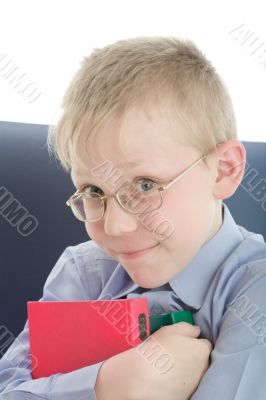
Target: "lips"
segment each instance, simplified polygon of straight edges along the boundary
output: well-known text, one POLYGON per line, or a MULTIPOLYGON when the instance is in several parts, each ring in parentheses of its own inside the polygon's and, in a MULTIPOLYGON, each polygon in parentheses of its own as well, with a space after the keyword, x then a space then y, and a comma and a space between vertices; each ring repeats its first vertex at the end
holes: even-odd
POLYGON ((152 245, 154 246, 144 247, 144 249, 128 250, 119 251, 120 254, 131 254, 138 253, 142 251, 150 249, 156 246, 157 246, 158 242, 157 244, 152 245))
POLYGON ((127 258, 131 258, 143 256, 144 254, 149 253, 153 249, 158 246, 158 243, 154 245, 149 247, 145 247, 144 249, 140 249, 133 251, 134 250, 128 251, 130 250, 124 251, 119 253, 121 257, 127 258))

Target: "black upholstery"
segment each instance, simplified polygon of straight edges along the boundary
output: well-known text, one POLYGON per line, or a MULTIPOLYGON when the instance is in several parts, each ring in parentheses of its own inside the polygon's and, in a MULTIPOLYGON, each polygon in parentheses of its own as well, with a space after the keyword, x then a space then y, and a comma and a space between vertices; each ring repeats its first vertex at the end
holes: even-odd
MULTIPOLYGON (((1 314, 0 326, 5 326, 15 337, 21 331, 27 318, 26 309, 27 300, 38 300, 42 295, 43 285, 52 268, 65 247, 89 240, 84 225, 73 217, 65 202, 75 189, 70 178, 55 161, 50 159, 46 148, 47 126, 43 125, 4 122, 0 122, 0 240, 1 246, 0 261, 0 305, 1 314), (13 219, 5 215, 5 208, 7 203, 3 202, 3 194, 9 193, 18 203, 18 207, 23 206, 24 218, 19 215, 13 219), (21 222, 28 216, 29 228, 21 222)), ((244 180, 234 196, 226 201, 237 223, 254 232, 262 233, 266 238, 266 199, 263 207, 263 201, 258 201, 246 190, 253 185, 244 180)), ((266 177, 266 143, 257 143, 243 142, 247 150, 247 155, 249 166, 258 172, 256 183, 266 177)))
POLYGON ((264 240, 266 241, 266 142, 249 142, 243 141, 247 155, 247 162, 244 176, 240 185, 235 194, 230 198, 225 201, 229 208, 235 220, 238 224, 243 226, 250 231, 260 233, 264 236, 264 240))
POLYGON ((49 273, 62 252, 68 245, 74 245, 89 239, 83 224, 74 218, 69 208, 65 205, 65 201, 76 190, 70 178, 48 154, 46 144, 46 140, 48 127, 43 125, 0 122, 0 187, 4 187, 34 218, 28 221, 33 221, 32 227, 36 229, 30 234, 30 230, 25 230, 25 226, 14 218, 13 225, 4 217, 1 208, 1 192, 0 188, 0 236, 1 249, 0 258, 1 262, 0 271, 0 326, 4 325, 15 336, 21 331, 27 318, 26 307, 28 300, 38 300, 42 295, 43 285, 49 273), (38 225, 33 223, 35 217, 38 225), (22 236, 25 232, 29 236, 22 236))

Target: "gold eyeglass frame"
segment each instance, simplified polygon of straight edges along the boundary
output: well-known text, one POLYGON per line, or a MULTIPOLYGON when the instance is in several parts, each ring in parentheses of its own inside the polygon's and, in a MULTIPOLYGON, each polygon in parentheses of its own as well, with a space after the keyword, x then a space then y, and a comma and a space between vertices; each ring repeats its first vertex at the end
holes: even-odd
POLYGON ((85 194, 83 189, 81 190, 79 189, 67 200, 66 205, 70 207, 72 211, 76 218, 82 222, 94 222, 100 220, 104 216, 106 208, 106 199, 109 197, 115 197, 117 202, 122 208, 130 213, 134 214, 134 215, 147 213, 152 212, 159 209, 162 205, 163 201, 162 192, 169 188, 184 176, 194 167, 201 161, 206 158, 209 153, 206 153, 201 157, 194 162, 182 172, 169 182, 168 183, 159 185, 155 181, 154 183, 155 187, 159 192, 161 198, 161 202, 159 206, 151 211, 141 212, 133 212, 126 208, 122 203, 119 198, 118 191, 124 186, 122 185, 114 194, 99 196, 102 202, 103 206, 103 211, 102 215, 98 218, 93 220, 87 220, 81 219, 79 215, 76 211, 75 207, 73 203, 75 199, 85 194))

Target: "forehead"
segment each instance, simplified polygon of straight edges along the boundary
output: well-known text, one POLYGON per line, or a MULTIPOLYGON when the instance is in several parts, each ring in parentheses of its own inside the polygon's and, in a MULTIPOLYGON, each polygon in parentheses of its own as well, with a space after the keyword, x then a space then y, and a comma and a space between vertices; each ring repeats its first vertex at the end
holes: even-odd
POLYGON ((178 123, 155 108, 133 107, 126 114, 119 118, 113 118, 104 123, 95 133, 89 141, 89 148, 85 150, 82 156, 72 160, 72 174, 88 174, 92 168, 109 160, 115 168, 122 169, 126 174, 136 168, 147 167, 155 167, 159 168, 173 163, 180 162, 188 155, 189 147, 180 144, 179 137, 182 133, 182 127, 178 123))

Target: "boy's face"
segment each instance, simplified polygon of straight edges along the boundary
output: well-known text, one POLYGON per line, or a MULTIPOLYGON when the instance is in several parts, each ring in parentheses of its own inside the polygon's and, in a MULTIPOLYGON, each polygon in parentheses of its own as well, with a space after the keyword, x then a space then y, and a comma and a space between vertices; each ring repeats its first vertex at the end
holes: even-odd
MULTIPOLYGON (((105 252, 121 263, 132 279, 140 286, 146 288, 158 287, 166 283, 188 264, 200 249, 218 230, 222 223, 221 201, 214 196, 214 189, 216 174, 216 168, 208 168, 202 161, 163 193, 163 203, 159 211, 160 217, 169 221, 174 229, 171 235, 166 239, 160 241, 153 232, 146 227, 137 216, 122 209, 114 197, 108 198, 104 218, 95 222, 85 222, 87 233, 105 252), (130 257, 122 253, 146 249, 151 247, 148 251, 136 254, 130 257)), ((113 120, 100 129, 93 142, 94 150, 92 159, 89 155, 85 161, 86 167, 72 160, 72 170, 71 174, 74 185, 78 188, 82 187, 86 184, 94 185, 107 195, 115 191, 109 184, 94 176, 91 169, 107 160, 111 161, 114 169, 119 169, 122 177, 131 181, 137 177, 145 177, 153 180, 158 183, 167 183, 203 155, 191 147, 178 144, 177 134, 182 135, 182 127, 176 124, 174 129, 167 119, 155 113, 147 113, 141 108, 133 108, 120 125, 118 120, 113 120), (123 152, 118 148, 118 133, 120 128, 123 132, 123 152)))

